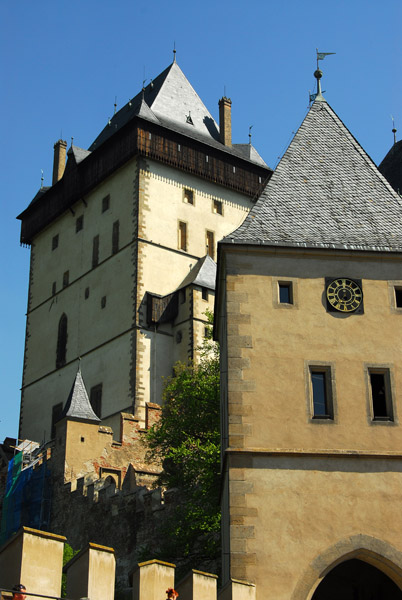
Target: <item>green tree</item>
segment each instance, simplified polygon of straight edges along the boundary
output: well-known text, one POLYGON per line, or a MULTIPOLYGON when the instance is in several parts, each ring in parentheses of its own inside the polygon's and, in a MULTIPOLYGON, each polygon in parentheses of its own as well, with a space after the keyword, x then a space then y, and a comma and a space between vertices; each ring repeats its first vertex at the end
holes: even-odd
POLYGON ((151 455, 162 460, 163 470, 157 484, 176 490, 174 508, 160 525, 158 533, 158 548, 148 548, 144 558, 157 558, 176 562, 182 571, 192 568, 207 569, 216 565, 220 555, 220 512, 219 501, 220 479, 219 386, 219 354, 210 332, 201 349, 201 361, 197 364, 176 364, 173 377, 167 379, 164 390, 161 420, 149 430, 147 437, 151 455))

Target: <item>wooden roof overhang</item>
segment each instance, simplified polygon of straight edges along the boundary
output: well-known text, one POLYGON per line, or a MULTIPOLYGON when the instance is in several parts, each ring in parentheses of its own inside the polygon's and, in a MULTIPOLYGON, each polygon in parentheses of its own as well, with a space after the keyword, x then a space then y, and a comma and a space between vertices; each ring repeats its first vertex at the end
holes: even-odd
POLYGON ((136 155, 147 157, 188 172, 251 197, 257 197, 272 173, 271 169, 244 159, 229 152, 215 148, 202 142, 136 116, 77 165, 73 157, 69 157, 63 177, 24 210, 17 218, 22 221, 20 240, 22 244, 30 244, 34 236, 77 202, 85 197, 88 193, 119 168, 136 155))

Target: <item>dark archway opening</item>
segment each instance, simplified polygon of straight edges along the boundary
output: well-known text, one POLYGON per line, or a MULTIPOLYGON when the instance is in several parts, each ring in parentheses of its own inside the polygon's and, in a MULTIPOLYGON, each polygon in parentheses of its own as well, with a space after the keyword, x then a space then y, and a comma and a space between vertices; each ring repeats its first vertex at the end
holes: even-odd
POLYGON ((330 571, 319 585, 314 594, 312 600, 402 600, 402 592, 392 580, 381 571, 375 567, 363 561, 356 559, 351 559, 340 564, 330 571))

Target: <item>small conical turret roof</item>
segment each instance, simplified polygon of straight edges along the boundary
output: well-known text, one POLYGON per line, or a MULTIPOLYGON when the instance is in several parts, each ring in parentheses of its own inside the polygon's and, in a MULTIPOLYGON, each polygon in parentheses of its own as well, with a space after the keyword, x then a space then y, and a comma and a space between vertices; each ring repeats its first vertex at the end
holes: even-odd
POLYGON ((81 373, 79 368, 60 419, 65 418, 84 420, 95 423, 99 423, 100 420, 92 409, 89 399, 81 373))

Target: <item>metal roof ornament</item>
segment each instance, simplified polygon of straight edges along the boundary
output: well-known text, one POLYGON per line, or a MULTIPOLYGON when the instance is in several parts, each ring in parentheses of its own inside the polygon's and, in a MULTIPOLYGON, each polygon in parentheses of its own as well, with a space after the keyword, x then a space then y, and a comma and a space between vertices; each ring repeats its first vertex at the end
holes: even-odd
POLYGON ((319 67, 319 61, 324 59, 326 56, 336 54, 332 52, 319 52, 317 47, 316 50, 317 69, 314 73, 314 76, 317 80, 317 92, 314 94, 309 94, 310 103, 316 100, 324 100, 324 97, 322 96, 321 83, 320 79, 321 79, 323 74, 319 67))
POLYGON ((173 57, 173 63, 176 63, 176 53, 175 40, 174 42, 173 57))
POLYGON ((396 144, 397 140, 396 141, 396 136, 397 130, 395 126, 394 117, 391 115, 392 122, 393 126, 392 130, 394 141, 394 145, 396 144))

